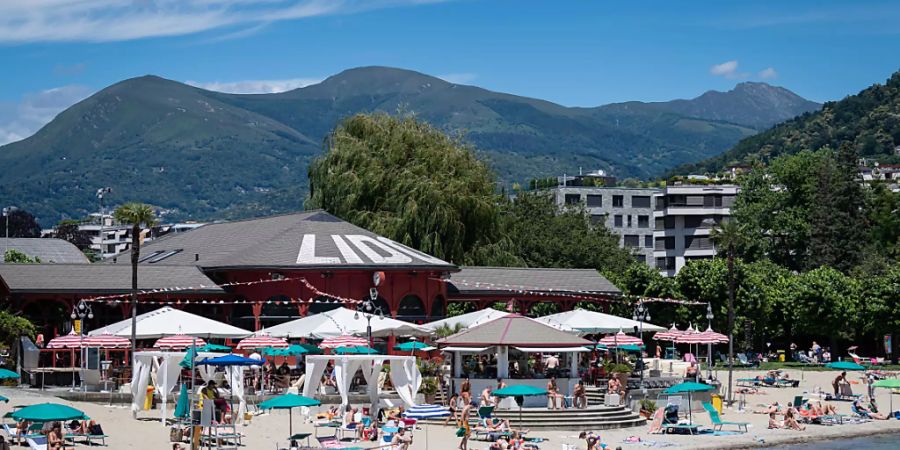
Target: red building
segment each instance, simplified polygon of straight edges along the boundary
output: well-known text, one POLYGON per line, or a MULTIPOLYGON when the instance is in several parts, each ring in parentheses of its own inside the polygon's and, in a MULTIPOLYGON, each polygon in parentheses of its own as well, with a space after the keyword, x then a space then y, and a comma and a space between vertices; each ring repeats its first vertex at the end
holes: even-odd
MULTIPOLYGON (((448 301, 474 302, 480 309, 496 302, 514 302, 518 311, 527 312, 537 302, 556 302, 564 311, 580 301, 602 300, 621 292, 593 270, 490 268, 460 268, 339 219, 321 210, 206 225, 189 232, 171 235, 149 242, 141 250, 139 270, 139 314, 166 304, 252 330, 341 306, 354 308, 376 288, 378 295, 375 303, 385 315, 404 320, 422 322, 444 318, 448 301), (372 277, 376 272, 385 275, 377 288, 372 277)), ((99 264, 68 264, 0 265, 0 303, 27 315, 49 336, 69 331, 69 313, 80 299, 94 299, 94 319, 85 326, 91 330, 130 316, 129 296, 131 281, 130 255, 124 254, 99 264)))

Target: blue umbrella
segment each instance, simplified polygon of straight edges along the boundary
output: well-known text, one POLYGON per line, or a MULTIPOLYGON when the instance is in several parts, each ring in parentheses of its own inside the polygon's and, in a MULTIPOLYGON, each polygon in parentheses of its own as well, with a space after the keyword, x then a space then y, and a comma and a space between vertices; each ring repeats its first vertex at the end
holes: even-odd
POLYGON ((205 358, 197 363, 197 365, 218 366, 222 367, 227 366, 248 366, 261 365, 266 361, 263 359, 259 359, 249 358, 232 354, 222 356, 213 358, 205 358))
MULTIPOLYGON (((439 405, 424 404, 422 405, 416 405, 411 407, 402 414, 406 417, 419 420, 437 417, 445 417, 451 415, 449 408, 439 405)), ((428 449, 428 428, 426 425, 426 437, 425 448, 428 449)))

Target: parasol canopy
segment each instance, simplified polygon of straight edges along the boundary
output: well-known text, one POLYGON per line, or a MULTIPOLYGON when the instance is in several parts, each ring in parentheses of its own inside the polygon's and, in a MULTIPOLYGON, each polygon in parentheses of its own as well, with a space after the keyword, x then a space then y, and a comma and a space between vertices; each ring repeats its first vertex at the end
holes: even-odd
POLYGON ((236 348, 240 350, 251 349, 274 348, 288 348, 288 344, 284 339, 273 337, 267 333, 261 333, 244 339, 239 342, 236 348))
POLYGON ((175 335, 161 338, 154 343, 154 347, 166 350, 181 350, 192 346, 196 340, 196 346, 198 347, 206 345, 206 343, 203 339, 185 335, 185 334, 180 333, 175 335))
POLYGON ((825 364, 825 367, 836 370, 854 370, 858 371, 865 370, 865 367, 856 363, 852 362, 842 361, 837 362, 832 362, 825 364))
POLYGON ((74 328, 69 334, 51 339, 47 344, 47 348, 52 349, 78 349, 82 348, 82 337, 75 333, 74 328))
POLYGON ((12 413, 11 416, 14 420, 19 421, 41 422, 77 420, 90 420, 82 411, 65 405, 54 403, 43 403, 25 407, 12 413))
POLYGON ((130 348, 131 343, 130 339, 112 334, 105 330, 102 334, 98 335, 84 336, 84 347, 92 348, 113 349, 121 349, 130 348))
POLYGON ((613 335, 602 338, 598 343, 611 348, 624 346, 625 345, 643 345, 642 339, 627 335, 621 330, 613 335))
POLYGON ((364 338, 347 335, 330 338, 325 338, 320 345, 321 348, 329 348, 352 347, 366 346, 370 343, 364 338))
POLYGON ((713 331, 711 328, 707 328, 707 330, 703 332, 685 333, 675 339, 674 342, 678 344, 715 344, 726 343, 730 340, 727 336, 713 331))

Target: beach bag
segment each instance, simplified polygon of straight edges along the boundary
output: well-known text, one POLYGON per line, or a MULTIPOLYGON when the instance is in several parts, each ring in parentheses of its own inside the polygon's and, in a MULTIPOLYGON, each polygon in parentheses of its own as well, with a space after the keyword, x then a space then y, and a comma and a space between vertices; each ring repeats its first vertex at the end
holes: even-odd
POLYGON ((183 440, 184 434, 184 430, 180 427, 172 427, 170 430, 170 442, 180 442, 183 440))
POLYGON ((100 425, 95 423, 96 424, 90 425, 88 430, 91 435, 96 435, 94 436, 100 435, 104 435, 103 429, 100 425))

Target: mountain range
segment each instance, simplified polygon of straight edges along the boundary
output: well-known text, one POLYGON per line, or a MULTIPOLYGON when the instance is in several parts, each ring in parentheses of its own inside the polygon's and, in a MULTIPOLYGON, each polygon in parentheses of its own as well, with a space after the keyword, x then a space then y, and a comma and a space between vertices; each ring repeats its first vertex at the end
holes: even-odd
POLYGON ((34 213, 45 226, 97 210, 95 192, 100 187, 112 187, 110 202, 141 201, 156 205, 172 220, 246 217, 300 209, 306 193, 306 170, 311 159, 321 152, 323 139, 342 118, 359 112, 382 111, 413 114, 447 132, 462 134, 507 182, 571 172, 580 167, 605 170, 621 178, 657 176, 674 167, 718 155, 742 139, 779 122, 821 107, 785 89, 762 83, 741 83, 728 92, 710 91, 694 99, 652 103, 628 102, 589 108, 573 107, 449 82, 414 71, 382 67, 349 69, 314 85, 278 94, 242 95, 208 91, 155 76, 132 78, 115 84, 68 108, 30 138, 0 147, 0 204, 15 204, 34 213))

